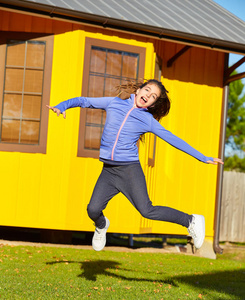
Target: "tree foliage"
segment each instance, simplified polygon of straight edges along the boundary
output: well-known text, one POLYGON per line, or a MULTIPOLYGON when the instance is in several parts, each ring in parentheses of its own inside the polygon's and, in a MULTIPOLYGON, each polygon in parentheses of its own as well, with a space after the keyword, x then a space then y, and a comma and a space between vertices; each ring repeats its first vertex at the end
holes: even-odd
POLYGON ((226 157, 225 159, 224 170, 231 171, 231 170, 239 172, 245 172, 245 158, 241 158, 236 153, 235 155, 226 157))
POLYGON ((226 144, 230 146, 234 150, 245 150, 245 105, 244 107, 245 99, 245 94, 242 96, 244 86, 241 80, 236 80, 230 84, 229 92, 228 113, 227 119, 226 138, 226 144))
MULTIPOLYGON (((231 153, 233 155, 228 155, 225 159, 225 170, 234 170, 238 171, 245 172, 245 159, 238 156, 235 152, 240 151, 241 154, 245 149, 245 94, 243 94, 244 85, 241 80, 237 80, 230 83, 229 90, 228 114, 227 117, 226 138, 225 142, 227 147, 232 150, 231 153)), ((236 75, 236 72, 232 73, 236 75)))

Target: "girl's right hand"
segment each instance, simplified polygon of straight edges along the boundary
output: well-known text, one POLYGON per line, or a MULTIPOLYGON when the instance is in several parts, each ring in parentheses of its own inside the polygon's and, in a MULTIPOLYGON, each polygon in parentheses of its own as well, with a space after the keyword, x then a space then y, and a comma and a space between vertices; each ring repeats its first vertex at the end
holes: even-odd
MULTIPOLYGON (((61 113, 61 111, 59 109, 52 106, 46 105, 46 107, 50 109, 55 113, 57 114, 58 117, 61 113)), ((65 110, 62 114, 64 119, 66 118, 66 113, 65 110)))
POLYGON ((209 160, 207 162, 208 164, 212 164, 217 165, 220 163, 220 164, 224 164, 224 162, 219 158, 213 158, 213 161, 209 160))

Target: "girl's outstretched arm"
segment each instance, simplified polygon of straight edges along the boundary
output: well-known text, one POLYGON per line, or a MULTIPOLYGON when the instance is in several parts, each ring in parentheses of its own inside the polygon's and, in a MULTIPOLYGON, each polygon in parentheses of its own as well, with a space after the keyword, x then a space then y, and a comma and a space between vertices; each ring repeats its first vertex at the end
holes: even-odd
POLYGON ((164 140, 171 145, 180 150, 194 157, 200 161, 204 162, 204 163, 217 165, 218 163, 223 164, 223 161, 219 158, 208 157, 204 155, 200 152, 198 151, 183 140, 180 138, 176 136, 169 131, 164 128, 157 120, 153 119, 152 118, 152 123, 151 132, 155 134, 159 137, 164 140))
POLYGON ((107 107, 110 103, 115 97, 95 97, 97 98, 89 97, 75 97, 62 102, 55 106, 51 106, 47 105, 45 105, 59 116, 61 113, 65 119, 66 115, 65 111, 70 108, 80 107, 83 108, 87 108, 102 109, 106 110, 107 107))
POLYGON ((219 158, 213 158, 213 161, 209 160, 205 162, 207 163, 217 165, 218 163, 223 164, 225 163, 219 158))
MULTIPOLYGON (((46 107, 50 109, 55 113, 57 114, 58 117, 61 113, 61 111, 57 108, 53 106, 46 105, 46 107)), ((66 112, 65 111, 63 112, 62 113, 64 120, 66 117, 66 112)))

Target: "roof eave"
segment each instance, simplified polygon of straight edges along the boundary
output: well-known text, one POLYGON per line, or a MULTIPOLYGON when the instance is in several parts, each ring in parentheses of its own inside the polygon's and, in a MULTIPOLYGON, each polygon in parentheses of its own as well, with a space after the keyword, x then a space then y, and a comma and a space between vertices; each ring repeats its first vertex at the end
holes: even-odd
POLYGON ((79 23, 121 31, 128 32, 136 34, 164 40, 173 41, 185 44, 207 48, 214 49, 225 52, 231 52, 245 55, 245 44, 240 44, 228 41, 216 39, 208 37, 185 33, 185 32, 178 31, 142 24, 100 16, 72 10, 37 3, 17 0, 0 0, 0 7, 16 11, 20 11, 42 16, 79 23))

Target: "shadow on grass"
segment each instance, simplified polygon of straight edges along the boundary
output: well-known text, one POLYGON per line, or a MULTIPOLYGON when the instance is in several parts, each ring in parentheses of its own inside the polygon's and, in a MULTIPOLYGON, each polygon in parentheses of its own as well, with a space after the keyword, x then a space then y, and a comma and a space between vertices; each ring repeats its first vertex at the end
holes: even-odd
MULTIPOLYGON (((232 270, 218 271, 210 273, 206 273, 195 275, 196 274, 181 276, 172 277, 174 281, 175 279, 179 284, 184 283, 190 286, 196 287, 200 290, 211 291, 215 291, 219 293, 228 294, 234 297, 231 299, 245 299, 245 269, 240 269, 236 270, 232 270)), ((218 298, 221 299, 223 298, 218 298)))
MULTIPOLYGON (((91 281, 96 281, 98 275, 103 275, 129 281, 152 282, 157 281, 154 279, 150 279, 146 278, 145 273, 144 271, 144 277, 140 278, 121 275, 119 274, 115 274, 115 272, 121 273, 119 272, 122 271, 131 272, 135 272, 134 270, 122 268, 120 263, 116 261, 104 260, 96 260, 94 261, 61 261, 47 262, 46 264, 50 265, 62 263, 66 263, 81 264, 81 268, 82 272, 78 277, 84 278, 91 281)), ((170 278, 165 278, 167 279, 156 280, 162 282, 166 284, 170 284, 174 286, 179 286, 170 278)), ((148 270, 148 274, 150 273, 148 270)), ((154 271, 154 275, 156 274, 154 271)), ((160 274, 162 273, 158 273, 158 275, 160 274)))
POLYGON ((76 264, 80 264, 82 272, 78 277, 84 278, 90 281, 96 281, 98 275, 103 275, 112 277, 123 280, 138 282, 157 282, 166 284, 170 284, 174 287, 178 288, 182 284, 186 284, 207 292, 214 291, 221 293, 232 295, 236 299, 245 299, 245 269, 220 271, 199 274, 181 275, 169 275, 165 272, 156 273, 145 269, 143 273, 144 278, 138 278, 134 276, 130 276, 130 272, 136 273, 136 270, 122 268, 120 263, 116 261, 106 260, 99 260, 91 261, 87 261, 60 261, 48 262, 45 264, 71 263, 76 264), (119 273, 125 272, 126 271, 128 272, 128 276, 119 273))

